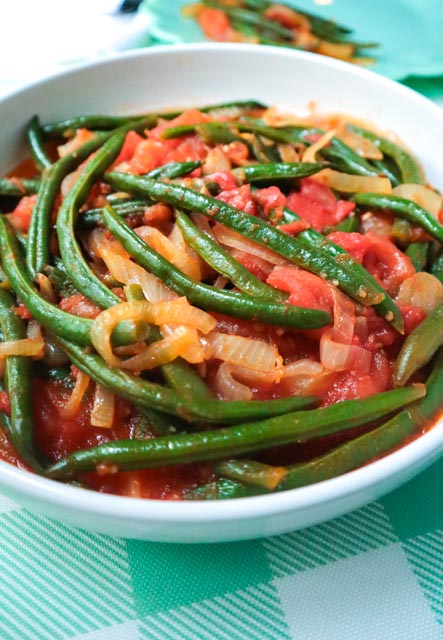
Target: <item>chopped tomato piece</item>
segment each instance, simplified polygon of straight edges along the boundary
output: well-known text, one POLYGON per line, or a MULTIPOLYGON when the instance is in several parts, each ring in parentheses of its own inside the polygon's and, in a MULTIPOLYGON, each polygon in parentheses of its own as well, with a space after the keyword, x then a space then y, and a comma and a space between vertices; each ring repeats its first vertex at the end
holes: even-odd
POLYGON ((129 163, 129 171, 134 174, 138 175, 146 173, 163 164, 167 149, 162 142, 150 139, 143 139, 136 147, 129 163))
POLYGON ((2 390, 1 392, 0 390, 0 411, 8 415, 10 415, 10 410, 11 410, 9 398, 8 394, 6 390, 2 390))
POLYGON ((248 183, 240 187, 220 192, 217 196, 218 199, 232 206, 233 207, 251 215, 257 215, 257 206, 252 196, 250 186, 248 183))
POLYGON ((179 139, 179 143, 172 149, 168 150, 164 158, 164 163, 173 162, 184 162, 201 160, 205 159, 209 151, 208 145, 197 136, 195 135, 194 135, 179 139))
POLYGON ((333 300, 331 291, 328 285, 323 279, 316 275, 292 266, 276 267, 272 272, 267 279, 267 283, 290 294, 288 299, 288 303, 305 308, 323 310, 331 313, 333 308, 333 300))
POLYGON ((26 233, 28 230, 33 209, 37 199, 37 194, 32 194, 34 195, 22 197, 13 212, 8 216, 10 222, 14 229, 20 232, 26 233))
POLYGON ((139 143, 145 139, 135 131, 129 131, 126 135, 125 140, 123 144, 119 154, 116 159, 114 163, 116 165, 120 164, 120 163, 129 161, 133 157, 135 150, 139 143))
POLYGON ((10 308, 16 315, 25 320, 29 320, 32 317, 29 311, 25 306, 23 303, 19 302, 18 306, 10 308))
POLYGON ((347 217, 351 211, 355 208, 355 204, 347 201, 337 201, 333 192, 326 186, 315 180, 307 178, 302 180, 300 191, 294 191, 289 194, 286 201, 287 207, 309 222, 315 230, 320 231, 329 226, 335 225, 347 217))
POLYGON ((273 268, 272 264, 255 255, 236 249, 231 249, 231 255, 254 275, 263 281, 266 281, 273 268))
POLYGON ((279 226, 279 229, 290 235, 296 236, 302 231, 310 227, 310 224, 305 220, 302 219, 287 223, 279 226))
POLYGON ((268 218, 272 215, 273 219, 280 219, 283 214, 283 209, 286 203, 286 197, 277 186, 271 186, 267 188, 259 189, 253 193, 253 197, 262 210, 265 217, 268 218))
POLYGON ((205 183, 217 183, 223 191, 227 190, 231 190, 237 188, 237 182, 235 177, 232 173, 225 171, 218 171, 218 172, 206 175, 205 178, 205 183))
POLYGON ((59 304, 59 307, 63 310, 76 316, 93 319, 97 317, 100 312, 100 308, 94 304, 82 294, 78 293, 62 299, 59 304))
POLYGON ((231 26, 228 18, 222 10, 210 7, 203 7, 198 14, 198 21, 202 30, 206 37, 212 40, 223 42, 228 41, 231 33, 231 26))
POLYGON ((398 288, 403 281, 415 273, 415 269, 409 257, 397 248, 390 239, 369 232, 364 235, 357 233, 334 232, 328 235, 328 239, 343 247, 365 267, 386 289, 392 295, 397 293, 398 288))

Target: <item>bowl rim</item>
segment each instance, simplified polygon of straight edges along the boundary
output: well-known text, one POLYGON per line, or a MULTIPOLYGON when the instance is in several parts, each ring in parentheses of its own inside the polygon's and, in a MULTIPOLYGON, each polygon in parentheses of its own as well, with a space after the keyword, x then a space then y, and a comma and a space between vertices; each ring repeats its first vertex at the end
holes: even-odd
MULTIPOLYGON (((337 477, 303 487, 258 496, 215 501, 192 501, 141 499, 102 493, 72 486, 40 476, 0 460, 0 487, 10 489, 15 497, 31 497, 41 502, 99 516, 112 516, 118 513, 119 517, 142 523, 188 523, 199 524, 240 521, 302 510, 314 509, 328 502, 348 498, 370 488, 376 488, 402 474, 411 477, 438 457, 443 449, 443 420, 441 415, 426 432, 402 447, 364 466, 337 477)), ((27 84, 0 99, 0 105, 33 90, 37 87, 56 82, 58 78, 80 73, 85 70, 111 65, 119 61, 136 58, 151 58, 181 54, 230 51, 240 54, 247 51, 258 56, 291 57, 343 71, 344 75, 358 76, 390 92, 397 93, 431 111, 440 118, 443 126, 443 109, 408 87, 365 68, 309 52, 285 49, 262 45, 227 43, 174 44, 170 44, 133 50, 78 64, 27 84)))

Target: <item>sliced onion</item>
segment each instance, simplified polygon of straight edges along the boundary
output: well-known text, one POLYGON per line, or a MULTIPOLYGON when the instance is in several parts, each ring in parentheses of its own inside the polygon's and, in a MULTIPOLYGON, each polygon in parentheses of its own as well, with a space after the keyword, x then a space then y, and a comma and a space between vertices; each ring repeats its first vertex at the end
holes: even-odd
POLYGON ((155 302, 166 300, 173 300, 179 296, 163 284, 161 280, 138 265, 131 260, 114 253, 108 252, 103 258, 107 268, 113 278, 124 285, 135 284, 141 286, 144 295, 148 301, 155 302))
POLYGON ((352 193, 359 192, 371 192, 389 194, 392 192, 392 186, 390 180, 384 177, 361 176, 343 173, 327 168, 312 176, 312 178, 331 188, 341 192, 348 192, 352 193))
POLYGON ((443 300, 443 285, 436 277, 429 273, 425 272, 417 272, 403 281, 400 286, 397 301, 398 304, 411 305, 417 307, 421 307, 426 314, 427 314, 440 304, 443 300))
POLYGON ((0 357, 3 358, 10 356, 28 356, 39 359, 38 358, 43 358, 45 345, 40 326, 37 322, 31 320, 28 325, 27 333, 28 337, 23 339, 0 342, 0 357))
POLYGON ((191 278, 198 281, 201 281, 201 273, 198 261, 196 258, 186 253, 178 244, 173 242, 156 228, 149 226, 141 226, 135 229, 136 233, 141 238, 153 249, 163 257, 191 278))
POLYGON ((336 130, 332 129, 324 134, 313 144, 308 147, 304 152, 302 158, 302 162, 316 162, 316 154, 322 149, 328 145, 331 140, 336 134, 336 130))
POLYGON ((105 260, 109 253, 116 254, 126 258, 130 257, 128 252, 123 247, 120 242, 108 234, 104 228, 97 227, 88 235, 88 241, 89 249, 91 249, 95 255, 105 260))
MULTIPOLYGON (((189 334, 193 333, 194 339, 187 347, 184 347, 179 356, 192 364, 198 364, 204 362, 205 358, 205 348, 199 335, 196 329, 194 329, 187 327, 187 331, 189 334)), ((174 325, 161 325, 160 329, 163 336, 168 336, 178 328, 174 325)))
POLYGON ((226 246, 231 247, 256 256, 272 264, 279 265, 285 265, 289 264, 289 261, 271 250, 262 246, 256 242, 247 238, 236 232, 220 224, 216 224, 212 230, 215 237, 218 242, 226 246))
POLYGON ((392 190, 393 195, 410 200, 421 206, 431 213, 434 217, 438 219, 440 210, 442 209, 443 203, 442 196, 431 189, 419 184, 405 183, 400 185, 399 185, 392 190))
POLYGON ((317 49, 317 53, 341 60, 350 61, 354 54, 355 50, 355 46, 351 43, 335 43, 324 40, 320 40, 317 49))
POLYGON ((207 155, 204 163, 202 167, 203 174, 210 174, 223 171, 230 171, 232 167, 231 162, 221 147, 216 147, 211 149, 207 155))
POLYGON ((383 154, 374 142, 353 131, 345 124, 338 129, 337 136, 338 138, 354 150, 360 156, 368 159, 379 160, 383 159, 383 154))
POLYGON ((314 377, 320 374, 324 369, 322 364, 309 358, 302 358, 283 366, 283 372, 282 379, 290 378, 296 376, 309 376, 314 377))
POLYGON ((105 387, 99 384, 96 384, 93 406, 90 417, 91 426, 105 428, 112 428, 115 410, 115 397, 114 393, 105 387))
POLYGON ((137 301, 123 302, 101 312, 94 321, 91 330, 91 339, 94 347, 109 365, 115 367, 124 367, 124 362, 113 353, 111 345, 111 334, 117 325, 124 320, 140 321, 158 325, 167 324, 187 325, 197 329, 203 333, 207 333, 215 327, 217 321, 207 313, 190 305, 184 297, 169 301, 152 303, 145 301, 137 301))
POLYGON ((364 373, 369 373, 372 357, 370 352, 366 349, 357 345, 339 343, 334 338, 334 329, 329 329, 322 333, 320 341, 320 360, 325 369, 332 371, 344 371, 352 369, 364 373))
POLYGON ((62 418, 67 419, 72 419, 78 414, 82 401, 90 382, 90 378, 80 370, 78 370, 73 390, 69 399, 62 408, 58 409, 62 418))
POLYGON ((334 335, 334 339, 345 344, 350 344, 354 335, 355 323, 355 305, 351 300, 335 287, 331 287, 331 291, 333 298, 333 310, 334 322, 333 327, 334 335))
POLYGON ((65 143, 57 147, 57 151, 60 158, 72 153, 76 151, 84 144, 95 136, 94 132, 85 128, 81 128, 76 130, 75 135, 65 143))
POLYGON ((251 386, 258 385, 268 385, 280 382, 282 375, 283 367, 279 366, 272 370, 257 370, 239 365, 231 364, 230 367, 231 372, 237 380, 251 386))
POLYGON ((282 162, 300 162, 300 157, 292 144, 286 143, 282 143, 277 145, 278 151, 281 158, 282 162))
POLYGON ((223 362, 218 369, 216 374, 214 377, 214 389, 218 396, 223 400, 231 401, 232 400, 252 400, 252 392, 249 387, 236 380, 232 374, 230 366, 223 362))
POLYGON ((224 361, 230 364, 238 365, 249 368, 253 370, 273 372, 278 369, 281 373, 282 365, 282 360, 275 345, 264 342, 261 340, 234 335, 229 335, 214 331, 206 337, 207 346, 206 351, 207 358, 216 358, 224 361))
MULTIPOLYGON (((186 351, 196 340, 199 342, 198 338, 195 332, 183 326, 179 326, 172 332, 168 336, 149 345, 140 353, 122 362, 121 368, 133 371, 138 371, 149 370, 161 366, 170 362, 183 355, 186 351)), ((202 356, 200 362, 204 361, 202 356)))

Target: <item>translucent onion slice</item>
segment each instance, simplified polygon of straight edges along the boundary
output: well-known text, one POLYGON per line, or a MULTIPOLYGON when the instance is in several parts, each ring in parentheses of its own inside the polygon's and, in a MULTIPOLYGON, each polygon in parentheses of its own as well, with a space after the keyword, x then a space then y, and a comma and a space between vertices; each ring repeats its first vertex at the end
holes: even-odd
POLYGON ((201 280, 201 270, 197 259, 189 254, 177 243, 173 242, 156 228, 149 226, 141 226, 135 229, 135 231, 139 237, 143 239, 149 246, 192 279, 199 281, 201 280))
POLYGON ((97 383, 95 390, 93 406, 90 417, 91 426, 105 428, 112 428, 115 410, 115 397, 114 393, 105 387, 97 383))
MULTIPOLYGON (((191 364, 198 364, 204 362, 205 358, 205 348, 202 343, 202 341, 196 329, 187 328, 188 334, 193 334, 194 338, 186 348, 184 347, 180 354, 181 357, 191 364)), ((176 330, 177 327, 173 325, 161 325, 161 334, 166 337, 176 330)))
MULTIPOLYGON (((191 330, 184 326, 179 326, 166 337, 151 344, 140 353, 122 362, 121 368, 133 371, 138 371, 149 370, 171 362, 177 358, 185 355, 186 351, 195 341, 199 342, 196 332, 191 330)), ((203 362, 203 353, 200 361, 203 362)))
POLYGON ((138 265, 129 259, 112 252, 108 252, 103 258, 107 268, 113 278, 124 285, 135 284, 141 286, 144 295, 148 301, 153 302, 176 299, 178 295, 163 284, 161 280, 138 265))
POLYGON ((31 320, 28 325, 27 333, 28 337, 23 339, 0 342, 0 358, 4 358, 10 356, 29 356, 38 359, 43 357, 45 345, 40 326, 37 322, 31 320))
POLYGON ((88 236, 88 243, 89 249, 93 251, 95 255, 105 260, 108 254, 109 253, 116 254, 129 259, 129 254, 123 247, 120 242, 106 232, 106 230, 99 227, 96 227, 88 236))
POLYGON ((359 155, 367 159, 379 160, 383 159, 383 154, 374 142, 371 141, 353 131, 345 124, 339 128, 337 132, 337 137, 355 151, 359 155))
POLYGON ((440 304, 443 300, 443 285, 436 277, 429 273, 425 272, 417 272, 403 281, 400 286, 397 298, 397 303, 401 305, 411 305, 417 307, 421 307, 426 314, 427 314, 440 304))
POLYGON ((345 344, 350 344, 354 335, 355 323, 355 305, 351 300, 335 287, 331 287, 331 291, 333 298, 333 310, 334 322, 333 327, 334 335, 334 339, 345 344))
POLYGON ((156 325, 169 324, 185 325, 195 328, 205 334, 213 330, 217 321, 207 313, 189 304, 185 297, 170 301, 165 301, 154 303, 143 301, 137 301, 123 302, 101 312, 95 319, 91 328, 91 338, 93 345, 106 362, 111 366, 120 368, 124 366, 124 362, 113 353, 111 345, 111 334, 115 327, 123 320, 141 321, 156 325))
POLYGON ((320 341, 320 359, 321 363, 326 370, 339 372, 338 371, 356 370, 362 373, 369 373, 372 359, 371 354, 368 350, 356 345, 339 343, 335 339, 333 329, 328 329, 322 335, 320 341))
POLYGON ((438 219, 440 210, 442 209, 443 203, 442 196, 431 189, 422 185, 410 183, 406 183, 399 185, 392 190, 392 194, 402 198, 409 199, 429 211, 434 217, 438 219))
POLYGON ((304 152, 302 158, 302 162, 316 162, 316 154, 322 149, 328 145, 331 140, 336 134, 336 129, 331 129, 333 130, 328 131, 319 138, 319 140, 307 148, 304 152))
POLYGON ((78 414, 84 396, 89 385, 90 379, 86 374, 79 370, 76 378, 74 387, 70 397, 63 407, 59 408, 59 412, 62 418, 67 419, 72 419, 78 414))
POLYGON ((256 370, 239 365, 231 364, 230 367, 231 372, 237 380, 251 386, 260 385, 267 385, 279 383, 282 376, 283 367, 279 366, 272 370, 256 370))
POLYGON ((221 147, 216 147, 211 149, 207 155, 204 163, 202 167, 203 174, 210 174, 223 171, 230 171, 232 167, 231 162, 221 147))
POLYGON ((331 188, 341 192, 347 192, 351 193, 360 192, 372 192, 386 194, 392 194, 392 186, 390 180, 384 177, 361 176, 343 173, 327 168, 312 176, 312 178, 331 188))
POLYGON ((212 229, 214 236, 219 243, 228 247, 234 248, 256 256, 274 265, 285 265, 290 264, 289 261, 271 250, 266 248, 234 231, 217 223, 212 229))
POLYGON ((273 372, 277 370, 281 372, 282 366, 282 359, 276 346, 259 340, 235 335, 229 335, 214 331, 206 337, 206 354, 207 358, 216 358, 233 365, 239 365, 256 371, 273 372))
POLYGON ((291 378, 297 376, 310 376, 314 377, 318 375, 323 372, 323 365, 319 362, 316 361, 309 358, 301 358, 284 366, 283 369, 282 379, 291 378))
POLYGON ((232 400, 252 400, 252 391, 248 386, 236 380, 232 374, 230 366, 223 362, 218 369, 216 374, 214 377, 214 389, 220 399, 229 401, 232 400))

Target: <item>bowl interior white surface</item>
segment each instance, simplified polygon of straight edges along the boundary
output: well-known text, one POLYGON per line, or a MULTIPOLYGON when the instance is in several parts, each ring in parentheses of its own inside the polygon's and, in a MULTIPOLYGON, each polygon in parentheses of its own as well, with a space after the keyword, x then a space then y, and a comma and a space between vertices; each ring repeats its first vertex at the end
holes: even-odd
MULTIPOLYGON (((394 132, 411 148, 424 166, 429 182, 443 189, 443 159, 441 155, 441 141, 443 134, 443 111, 411 90, 365 70, 318 55, 263 46, 207 44, 163 47, 128 53, 108 60, 77 68, 26 88, 0 102, 0 116, 3 126, 0 131, 0 171, 10 170, 25 154, 24 133, 26 124, 35 113, 44 122, 85 113, 125 114, 170 109, 242 99, 257 99, 297 113, 305 112, 313 103, 319 112, 341 112, 372 122, 382 129, 394 132)), ((414 476, 439 456, 443 443, 443 424, 439 423, 422 437, 384 458, 341 477, 306 487, 268 496, 216 502, 167 502, 133 499, 94 493, 45 479, 0 462, 0 489, 29 508, 69 524, 112 535, 167 542, 212 542, 253 538, 295 530, 335 517, 373 500, 414 476)))

